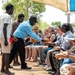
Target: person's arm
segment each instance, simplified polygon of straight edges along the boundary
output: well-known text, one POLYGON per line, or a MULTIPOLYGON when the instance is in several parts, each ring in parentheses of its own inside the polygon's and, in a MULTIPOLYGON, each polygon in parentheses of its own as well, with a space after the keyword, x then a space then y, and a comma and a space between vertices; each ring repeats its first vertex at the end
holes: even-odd
POLYGON ((17 21, 16 23, 15 21, 12 25, 11 35, 13 35, 14 31, 17 29, 18 25, 17 21))
POLYGON ((7 34, 7 26, 10 25, 11 21, 10 15, 9 17, 7 14, 3 22, 4 23, 3 28, 3 29, 4 41, 5 39, 4 44, 6 47, 8 45, 7 34))
POLYGON ((3 32, 4 38, 5 42, 4 40, 4 45, 7 46, 8 45, 7 36, 7 25, 9 25, 5 23, 3 27, 3 32))
POLYGON ((56 54, 55 57, 59 59, 69 58, 73 60, 75 60, 75 54, 74 54, 69 51, 63 51, 59 54, 56 54))
POLYGON ((71 54, 67 56, 69 57, 67 58, 73 59, 71 60, 75 60, 75 54, 71 54))
POLYGON ((57 46, 61 45, 60 44, 60 41, 62 40, 59 40, 55 42, 45 42, 46 45, 57 46))
POLYGON ((55 34, 52 34, 50 38, 50 40, 52 43, 55 39, 55 34))
POLYGON ((51 42, 45 42, 46 45, 55 46, 55 43, 51 42))
POLYGON ((37 35, 33 32, 30 26, 26 26, 25 30, 28 34, 30 36, 36 40, 40 42, 42 39, 37 35))

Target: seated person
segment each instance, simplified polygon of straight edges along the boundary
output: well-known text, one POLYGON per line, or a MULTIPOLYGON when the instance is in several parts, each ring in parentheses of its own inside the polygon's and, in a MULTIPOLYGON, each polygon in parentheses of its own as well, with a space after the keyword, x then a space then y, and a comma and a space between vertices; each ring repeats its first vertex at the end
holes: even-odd
MULTIPOLYGON (((54 46, 53 49, 50 49, 47 53, 47 54, 45 62, 47 64, 45 68, 47 70, 49 70, 49 67, 51 70, 50 63, 50 58, 49 58, 51 50, 55 50, 60 47, 58 46, 54 46)), ((59 35, 61 39, 63 32, 61 31, 61 27, 59 26, 60 27, 56 27, 56 31, 59 35)), ((60 39, 56 40, 59 41, 59 40, 60 39)), ((58 37, 57 36, 57 38, 58 38, 58 37)))
MULTIPOLYGON (((28 55, 30 56, 28 58, 27 60, 34 61, 37 59, 35 58, 36 56, 35 55, 36 55, 36 53, 33 48, 32 48, 34 45, 39 45, 41 43, 32 38, 30 38, 30 42, 32 42, 32 45, 26 46, 26 51, 28 51, 29 50, 29 54, 28 55)), ((40 33, 38 33, 38 27, 36 26, 33 27, 33 30, 37 35, 39 35, 40 38, 40 33)), ((28 52, 27 53, 28 53, 28 52)))
MULTIPOLYGON (((70 38, 73 37, 72 31, 71 33, 69 26, 67 25, 69 24, 63 24, 61 28, 61 31, 64 33, 59 40, 53 43, 50 43, 50 45, 55 46, 59 46, 59 50, 58 48, 50 51, 49 54, 50 52, 49 56, 50 60, 49 58, 51 64, 52 70, 48 72, 50 73, 53 74, 55 74, 60 67, 59 68, 59 64, 56 64, 59 62, 55 59, 55 55, 53 54, 58 53, 60 52, 60 48, 62 50, 69 50, 72 46, 66 39, 66 38, 70 38), (58 66, 57 67, 57 65, 58 65, 58 66)), ((61 62, 61 64, 62 64, 62 63, 61 62)))
MULTIPOLYGON (((55 57, 60 60, 63 59, 68 58, 75 61, 75 38, 69 38, 69 39, 73 46, 70 50, 66 51, 61 51, 61 53, 60 54, 56 54, 55 57)), ((60 70, 60 74, 63 75, 75 75, 75 63, 70 63, 72 64, 65 64, 61 66, 60 70)))

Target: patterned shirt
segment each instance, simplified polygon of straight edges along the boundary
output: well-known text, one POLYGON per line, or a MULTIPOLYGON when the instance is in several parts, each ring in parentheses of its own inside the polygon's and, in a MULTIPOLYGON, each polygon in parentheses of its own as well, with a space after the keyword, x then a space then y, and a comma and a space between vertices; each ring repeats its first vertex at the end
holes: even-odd
POLYGON ((67 31, 69 32, 64 33, 59 40, 54 43, 58 46, 60 46, 60 48, 62 48, 64 50, 68 50, 72 47, 69 43, 67 39, 66 41, 66 38, 72 38, 73 36, 72 32, 71 31, 67 31))

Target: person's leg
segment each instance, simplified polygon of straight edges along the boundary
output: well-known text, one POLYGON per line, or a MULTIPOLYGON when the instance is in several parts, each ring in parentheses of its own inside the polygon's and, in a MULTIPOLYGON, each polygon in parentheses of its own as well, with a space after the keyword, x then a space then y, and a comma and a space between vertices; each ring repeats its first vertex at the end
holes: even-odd
POLYGON ((12 46, 9 59, 9 63, 10 65, 12 61, 15 57, 17 53, 16 43, 18 42, 14 42, 13 44, 13 48, 12 46))
POLYGON ((27 60, 31 61, 33 56, 32 55, 32 47, 29 47, 29 56, 27 60))
POLYGON ((37 51, 35 47, 32 47, 32 51, 33 57, 33 61, 37 61, 37 58, 36 60, 37 56, 37 51))
POLYGON ((14 74, 9 71, 9 61, 10 49, 10 45, 8 43, 8 46, 5 46, 4 43, 4 39, 2 37, 1 41, 2 49, 2 66, 1 71, 5 71, 5 73, 9 75, 12 74, 14 74))
POLYGON ((42 49, 43 47, 42 46, 38 48, 39 55, 40 61, 39 59, 39 64, 42 64, 43 62, 42 57, 43 59, 42 53, 42 49))
POLYGON ((19 38, 18 37, 17 48, 18 52, 19 52, 21 64, 21 69, 31 69, 31 67, 27 67, 27 63, 25 61, 25 47, 24 40, 23 40, 19 38))
POLYGON ((49 58, 51 51, 48 51, 47 54, 45 62, 49 68, 50 65, 50 58, 49 58))
POLYGON ((55 58, 55 54, 59 53, 61 51, 57 50, 55 50, 51 52, 50 57, 50 61, 52 69, 52 71, 48 73, 55 74, 61 74, 59 73, 60 65, 60 61, 59 60, 55 58))
POLYGON ((9 58, 10 54, 8 53, 9 54, 5 53, 4 57, 5 67, 5 73, 9 75, 12 73, 9 71, 9 58))
POLYGON ((1 72, 5 72, 5 67, 4 56, 6 54, 2 54, 2 63, 1 72))
POLYGON ((20 64, 18 60, 18 53, 17 53, 14 59, 13 64, 15 66, 19 66, 20 64))
POLYGON ((25 55, 26 59, 27 59, 29 55, 29 53, 28 49, 29 51, 28 46, 25 47, 25 51, 26 55, 25 53, 26 57, 25 55))

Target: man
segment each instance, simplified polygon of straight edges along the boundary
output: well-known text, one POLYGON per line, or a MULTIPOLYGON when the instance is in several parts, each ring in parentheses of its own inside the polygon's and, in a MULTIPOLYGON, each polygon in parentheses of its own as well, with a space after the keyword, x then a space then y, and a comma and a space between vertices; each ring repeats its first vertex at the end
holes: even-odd
MULTIPOLYGON (((56 54, 55 57, 60 60, 62 59, 66 59, 67 58, 68 59, 75 60, 75 38, 68 38, 69 42, 74 46, 69 50, 67 51, 61 51, 61 53, 60 54, 56 54)), ((61 75, 75 75, 75 63, 67 64, 69 63, 62 65, 60 69, 60 71, 61 75)), ((74 62, 75 62, 75 61, 74 60, 74 62)))
MULTIPOLYGON (((19 13, 17 22, 14 22, 12 25, 12 30, 11 35, 12 35, 17 28, 22 21, 23 23, 24 18, 24 14, 20 14, 19 13)), ((14 61, 13 65, 16 66, 21 64, 18 62, 18 53, 17 53, 15 58, 14 61)), ((13 38, 12 40, 11 44, 12 42, 11 47, 13 44, 13 38)), ((12 38, 13 37, 11 37, 11 38, 12 38)))
POLYGON ((10 47, 9 40, 10 36, 10 32, 11 30, 10 29, 11 25, 10 27, 11 23, 11 19, 10 15, 12 15, 14 10, 14 6, 12 4, 8 4, 8 6, 7 4, 5 8, 6 10, 6 14, 5 12, 2 16, 1 14, 1 22, 0 26, 1 24, 0 29, 0 34, 1 32, 0 36, 1 34, 0 38, 1 36, 0 40, 2 48, 2 63, 1 72, 5 72, 6 74, 11 75, 12 74, 9 70, 9 61, 10 47))
POLYGON ((17 52, 19 52, 21 63, 21 69, 31 69, 31 67, 28 67, 26 62, 25 61, 25 49, 24 40, 28 35, 40 42, 42 39, 38 37, 40 36, 38 36, 32 31, 31 26, 34 26, 37 22, 37 18, 35 16, 31 16, 29 19, 29 20, 26 21, 21 23, 15 31, 13 35, 14 42, 13 43, 13 48, 11 49, 10 58, 10 63, 11 63, 15 56, 17 52))
MULTIPOLYGON (((67 50, 68 50, 72 47, 71 44, 69 44, 65 38, 69 38, 73 37, 73 35, 70 30, 70 28, 68 24, 69 23, 66 23, 62 25, 61 30, 64 34, 62 35, 60 39, 52 44, 52 45, 57 46, 58 46, 60 47, 53 50, 54 51, 49 51, 50 63, 51 63, 52 71, 51 71, 48 73, 55 74, 56 72, 60 67, 59 66, 60 62, 55 58, 55 54, 60 52, 60 50, 64 50, 62 51, 67 50)), ((64 62, 64 61, 63 60, 63 62, 64 62)), ((62 63, 61 62, 61 64, 62 64, 62 63)))

